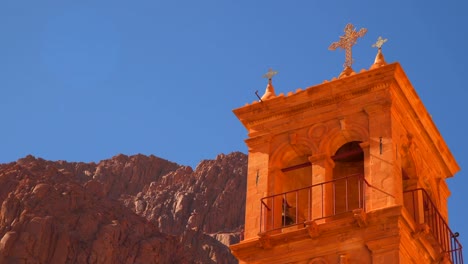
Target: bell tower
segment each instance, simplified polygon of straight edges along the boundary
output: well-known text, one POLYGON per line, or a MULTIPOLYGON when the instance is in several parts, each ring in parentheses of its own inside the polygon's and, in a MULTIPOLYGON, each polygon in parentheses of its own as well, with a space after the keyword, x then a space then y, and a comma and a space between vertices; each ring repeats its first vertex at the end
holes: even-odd
POLYGON ((231 250, 241 263, 301 263, 305 264, 348 263, 463 263, 461 245, 448 226, 447 199, 450 193, 445 180, 457 172, 459 167, 400 65, 396 63, 387 64, 382 53, 382 45, 386 40, 380 38, 374 46, 378 49, 374 64, 369 69, 356 73, 352 68, 351 48, 366 32, 365 28, 355 32, 353 25, 348 24, 340 41, 333 43, 329 49, 343 48, 347 54, 344 69, 339 77, 302 90, 276 95, 271 78, 277 73, 271 70, 264 77, 269 79, 265 95, 259 100, 233 111, 247 129, 248 163, 246 210, 244 238, 240 243, 231 246, 231 250))

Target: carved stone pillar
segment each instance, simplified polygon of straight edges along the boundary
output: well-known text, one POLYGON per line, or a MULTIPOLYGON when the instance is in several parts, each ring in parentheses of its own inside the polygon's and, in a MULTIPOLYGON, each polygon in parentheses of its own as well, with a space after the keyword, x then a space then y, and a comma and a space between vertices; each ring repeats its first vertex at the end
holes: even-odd
POLYGON ((333 175, 334 162, 328 155, 324 154, 317 154, 319 155, 310 156, 309 160, 312 164, 312 184, 313 186, 310 191, 311 201, 311 214, 310 212, 311 219, 309 220, 314 220, 326 217, 331 215, 333 199, 333 193, 330 185, 321 184, 332 179, 333 175))
POLYGON ((371 200, 372 196, 370 194, 370 190, 367 185, 366 182, 370 176, 370 144, 367 140, 367 142, 363 142, 359 144, 364 154, 364 160, 363 162, 364 166, 364 170, 363 181, 361 185, 363 189, 363 208, 364 208, 366 212, 370 210, 369 206, 371 205, 371 200))
POLYGON ((393 145, 392 129, 391 105, 387 103, 382 103, 369 106, 364 109, 367 114, 369 122, 369 145, 367 159, 365 156, 366 178, 371 187, 366 187, 367 191, 366 207, 368 211, 391 206, 396 205, 397 198, 401 195, 402 182, 401 177, 396 177, 401 174, 401 168, 399 172, 395 162, 395 153, 393 145))
POLYGON ((269 153, 270 137, 263 137, 261 138, 257 138, 246 140, 246 142, 249 148, 247 184, 246 207, 245 217, 246 219, 245 223, 244 239, 249 239, 257 236, 260 230, 260 225, 262 218, 260 202, 261 204, 261 198, 265 197, 269 190, 270 181, 269 176, 269 153))

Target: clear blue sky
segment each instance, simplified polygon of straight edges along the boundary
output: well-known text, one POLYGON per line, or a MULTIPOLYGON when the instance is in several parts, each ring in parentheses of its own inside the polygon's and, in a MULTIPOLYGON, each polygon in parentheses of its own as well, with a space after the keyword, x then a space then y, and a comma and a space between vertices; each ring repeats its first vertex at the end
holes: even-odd
POLYGON ((317 84, 340 74, 344 58, 344 51, 329 51, 328 46, 339 38, 347 22, 369 29, 367 35, 359 41, 353 50, 355 71, 372 65, 376 52, 371 46, 379 35, 389 39, 383 49, 387 62, 399 61, 406 72, 462 168, 461 172, 448 182, 452 190, 450 209, 452 230, 461 232, 461 239, 468 248, 468 225, 464 224, 467 214, 463 207, 468 195, 468 163, 467 116, 467 86, 463 79, 467 76, 468 10, 466 1, 314 1, 306 0, 288 1, 264 0, 246 1, 219 0, 203 1, 47 1, 1 0, 0 5, 0 121, 0 163, 10 162, 29 154, 52 160, 97 161, 119 154, 153 154, 181 164, 195 166, 200 160, 213 158, 219 153, 245 150, 246 131, 230 110, 256 100, 255 91, 263 93, 267 81, 261 77, 270 66, 280 72, 274 82, 278 94, 317 84))

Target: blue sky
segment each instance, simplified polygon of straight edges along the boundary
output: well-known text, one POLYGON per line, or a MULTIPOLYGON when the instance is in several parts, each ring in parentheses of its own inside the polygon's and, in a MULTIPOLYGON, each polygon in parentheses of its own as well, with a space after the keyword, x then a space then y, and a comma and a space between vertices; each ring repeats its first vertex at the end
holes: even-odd
POLYGON ((448 182, 453 193, 450 199, 451 228, 461 233, 461 241, 468 241, 468 227, 464 225, 468 180, 464 169, 468 167, 468 144, 466 139, 467 87, 463 80, 467 74, 468 8, 464 1, 341 1, 262 1, 203 1, 43 1, 1 0, 0 5, 0 113, 2 126, 0 132, 0 163, 10 162, 29 154, 52 160, 97 161, 119 154, 152 154, 181 164, 195 166, 200 160, 215 158, 217 154, 238 151, 246 152, 244 141, 247 132, 232 113, 233 109, 256 100, 255 91, 263 93, 267 81, 260 77, 271 67, 279 71, 273 84, 279 94, 320 83, 339 74, 344 60, 344 51, 329 51, 328 46, 338 39, 347 23, 352 22, 357 28, 366 27, 369 33, 353 48, 354 70, 370 67, 377 52, 371 46, 379 35, 389 39, 383 49, 387 62, 400 62, 463 170, 448 182))

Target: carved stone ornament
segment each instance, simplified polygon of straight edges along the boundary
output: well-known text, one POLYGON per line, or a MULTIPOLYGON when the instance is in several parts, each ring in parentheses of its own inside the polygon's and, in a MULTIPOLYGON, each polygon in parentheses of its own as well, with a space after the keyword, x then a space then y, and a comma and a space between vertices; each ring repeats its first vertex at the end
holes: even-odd
POLYGON ((317 238, 319 235, 319 229, 317 223, 314 221, 306 221, 305 224, 307 228, 308 233, 311 238, 317 238))
POLYGON ((265 249, 268 249, 272 248, 270 235, 269 235, 265 233, 261 233, 260 235, 259 233, 260 239, 259 238, 260 246, 265 249))

